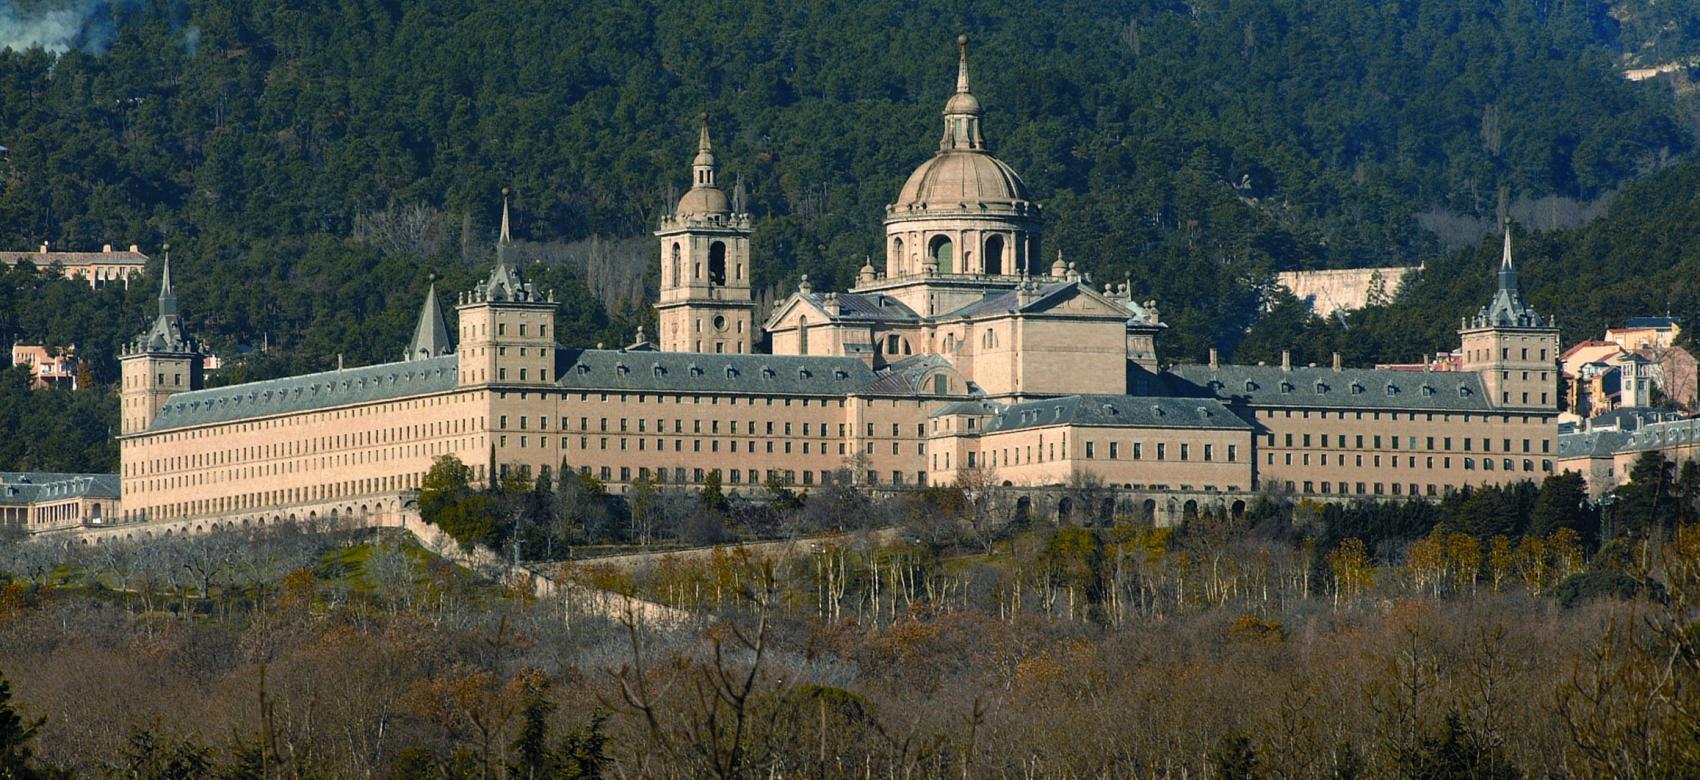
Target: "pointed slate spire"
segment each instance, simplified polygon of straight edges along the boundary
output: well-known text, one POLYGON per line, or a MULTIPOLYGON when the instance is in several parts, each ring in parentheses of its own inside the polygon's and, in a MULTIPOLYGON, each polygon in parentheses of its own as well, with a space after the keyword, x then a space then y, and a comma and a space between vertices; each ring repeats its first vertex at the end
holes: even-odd
POLYGON ((164 244, 163 248, 164 252, 161 289, 158 298, 159 316, 176 316, 178 312, 178 306, 171 279, 170 266, 169 244, 164 244))
POLYGON ((526 284, 520 271, 509 263, 508 253, 512 243, 510 231, 509 204, 509 189, 503 188, 503 212, 500 237, 497 244, 496 263, 482 290, 483 295, 490 301, 532 301, 534 291, 526 284))
POLYGON ((1512 242, 1510 226, 1508 221, 1504 227, 1502 261, 1498 271, 1499 281, 1499 289, 1517 291, 1518 287, 1518 280, 1512 257, 1512 242))
POLYGON ((504 187, 502 191, 503 195, 503 207, 499 243, 503 245, 511 244, 509 204, 509 189, 504 187))
POLYGON ((1507 220, 1504 227, 1502 258, 1498 270, 1497 288, 1491 302, 1476 316, 1481 325, 1491 325, 1526 327, 1540 326, 1541 322, 1539 315, 1521 297, 1518 273, 1515 267, 1512 256, 1511 223, 1507 220))
POLYGON ((137 352, 170 353, 184 353, 194 350, 194 343, 185 336, 170 272, 169 244, 165 244, 160 293, 158 297, 158 314, 148 330, 138 337, 131 348, 137 352))
POLYGON ((411 341, 404 356, 404 360, 421 360, 446 355, 452 352, 445 320, 438 300, 434 280, 430 287, 411 341))

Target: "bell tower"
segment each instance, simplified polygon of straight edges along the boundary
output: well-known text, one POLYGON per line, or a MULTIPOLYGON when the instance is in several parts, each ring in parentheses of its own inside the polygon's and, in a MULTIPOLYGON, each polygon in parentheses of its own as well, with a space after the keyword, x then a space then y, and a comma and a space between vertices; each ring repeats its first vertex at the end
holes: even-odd
POLYGON ((660 326, 659 345, 664 352, 753 353, 755 304, 752 298, 749 257, 750 218, 740 202, 731 202, 717 184, 717 166, 710 140, 706 114, 701 115, 699 149, 692 166, 692 185, 669 215, 663 217, 656 233, 660 250, 660 296, 656 306, 660 326))
POLYGON ((1553 317, 1542 317, 1522 299, 1517 274, 1512 258, 1510 223, 1506 223, 1496 292, 1491 302, 1461 324, 1460 332, 1463 370, 1480 372, 1491 404, 1500 407, 1528 409, 1532 411, 1555 411, 1559 402, 1558 383, 1559 330, 1553 317))
POLYGON ((161 287, 158 299, 158 313, 151 327, 127 346, 120 357, 122 385, 121 394, 121 435, 128 436, 145 432, 172 394, 202 388, 203 360, 197 343, 185 336, 172 283, 167 243, 164 253, 161 287))

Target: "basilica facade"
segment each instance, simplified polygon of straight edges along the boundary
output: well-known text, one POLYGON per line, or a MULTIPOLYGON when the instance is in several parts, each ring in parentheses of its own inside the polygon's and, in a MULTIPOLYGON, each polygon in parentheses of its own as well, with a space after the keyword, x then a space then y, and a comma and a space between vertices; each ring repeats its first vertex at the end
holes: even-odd
POLYGON ((622 349, 587 349, 556 343, 554 302, 510 263, 506 207, 492 272, 474 288, 453 294, 454 339, 435 288, 430 290, 407 351, 395 362, 211 389, 201 388, 200 351, 182 325, 166 259, 158 317, 122 356, 121 506, 124 520, 269 520, 366 513, 417 487, 436 459, 453 454, 483 482, 514 471, 539 477, 567 467, 597 478, 619 493, 639 479, 696 488, 716 472, 726 489, 747 491, 772 479, 803 489, 841 479, 880 488, 949 483, 971 474, 973 485, 1063 486, 1084 480, 1130 491, 1242 495, 1271 484, 1314 496, 1427 496, 1468 485, 1540 478, 1551 471, 1555 446, 1558 328, 1521 300, 1508 240, 1496 297, 1460 327, 1465 371, 1421 373, 1330 367, 1200 365, 1165 367, 1158 360, 1161 314, 1123 285, 1100 288, 1063 258, 1042 259, 1043 213, 1016 172, 991 154, 982 127, 983 107, 972 93, 964 38, 954 92, 945 105, 938 152, 914 171, 885 213, 883 268, 868 262, 848 291, 816 291, 806 280, 759 322, 750 269, 751 218, 723 191, 706 119, 691 168, 691 187, 658 226, 659 333, 622 349))

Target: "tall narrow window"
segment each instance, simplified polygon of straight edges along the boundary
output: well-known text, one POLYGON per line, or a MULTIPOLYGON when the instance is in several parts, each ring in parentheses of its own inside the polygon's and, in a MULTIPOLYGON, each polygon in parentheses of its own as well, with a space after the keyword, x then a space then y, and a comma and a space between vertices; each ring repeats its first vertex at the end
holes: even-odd
POLYGON ((984 262, 984 273, 991 275, 1001 275, 1003 271, 1004 239, 999 235, 992 235, 986 240, 983 258, 984 262))
POLYGON ((809 350, 808 333, 809 327, 808 322, 806 317, 800 317, 798 327, 798 354, 803 355, 809 355, 809 350))
POLYGON ((709 258, 709 284, 722 287, 726 282, 726 251, 724 242, 716 241, 710 245, 709 258))
POLYGON ((944 236, 936 236, 931 241, 929 249, 930 256, 937 266, 939 273, 944 274, 953 273, 953 246, 951 240, 944 236))
POLYGON ((679 243, 675 242, 672 246, 671 251, 671 285, 678 286, 683 285, 681 255, 681 247, 679 243))

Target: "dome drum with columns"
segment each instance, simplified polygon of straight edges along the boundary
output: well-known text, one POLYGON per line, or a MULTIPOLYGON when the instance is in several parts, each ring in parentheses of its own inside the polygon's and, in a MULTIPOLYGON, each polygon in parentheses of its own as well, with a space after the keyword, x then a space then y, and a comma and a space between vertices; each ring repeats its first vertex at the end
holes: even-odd
POLYGON ((989 153, 982 132, 983 107, 969 90, 966 36, 959 37, 959 66, 955 94, 948 100, 943 113, 944 127, 937 155, 917 168, 902 187, 895 202, 886 207, 886 279, 958 275, 989 276, 1017 276, 1033 273, 1039 253, 1040 208, 1029 197, 1024 183, 1012 168, 989 153))

